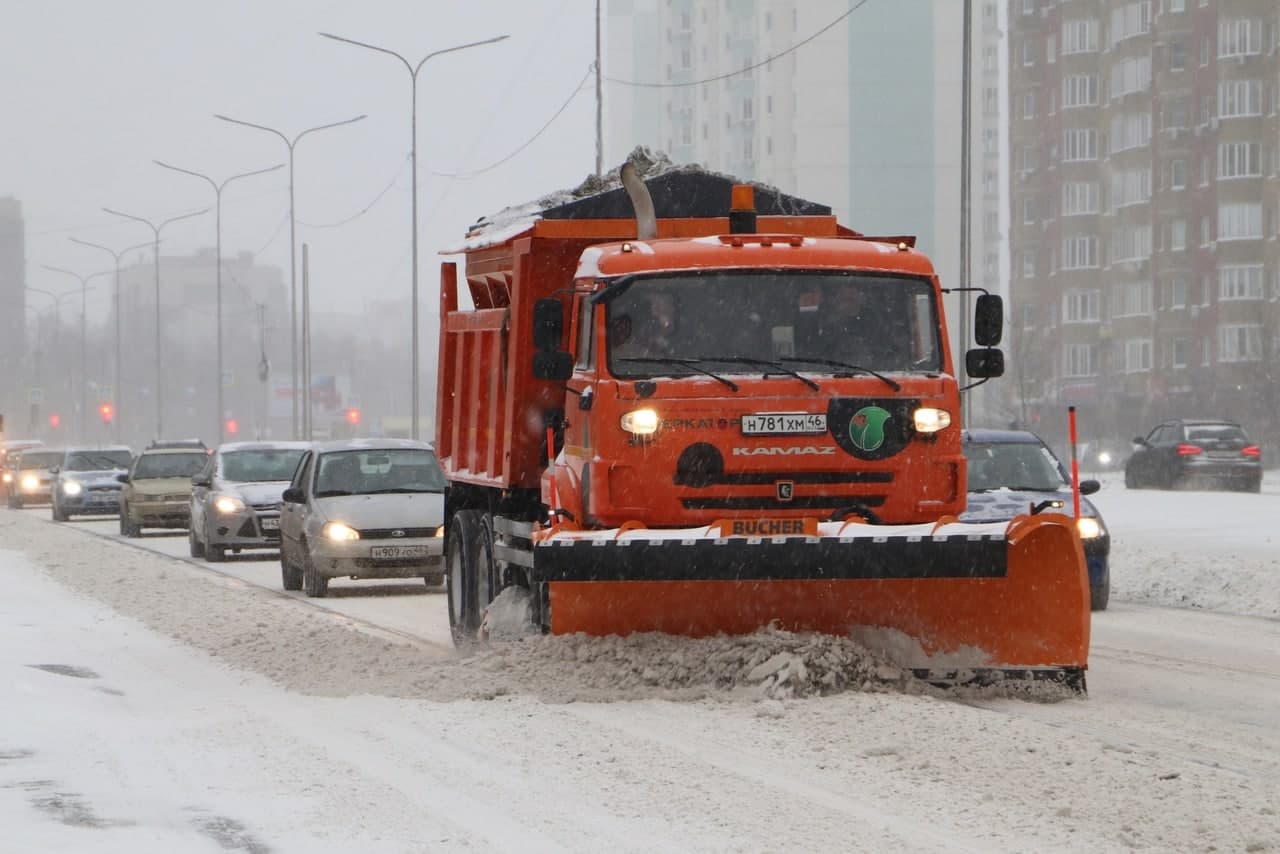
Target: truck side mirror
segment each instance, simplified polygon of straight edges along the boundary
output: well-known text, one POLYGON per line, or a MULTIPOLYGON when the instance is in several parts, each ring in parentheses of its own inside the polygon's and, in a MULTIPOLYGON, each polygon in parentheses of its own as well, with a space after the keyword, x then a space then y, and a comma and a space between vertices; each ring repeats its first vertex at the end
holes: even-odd
POLYGON ((982 294, 977 297, 975 308, 974 339, 975 343, 983 347, 992 347, 1000 343, 1002 338, 1003 318, 1003 305, 1001 296, 990 294, 982 294))
POLYGON ((572 376, 574 366, 572 354, 562 351, 540 351, 533 354, 533 374, 536 379, 552 381, 563 381, 568 379, 572 376))
POLYGON ((966 354, 966 372, 969 377, 978 379, 995 378, 1004 375, 1004 356, 1001 350, 989 347, 970 349, 966 354))
POLYGON ((533 325, 534 346, 538 351, 553 352, 560 349, 564 325, 564 315, 562 302, 554 298, 544 298, 536 301, 534 308, 533 325))

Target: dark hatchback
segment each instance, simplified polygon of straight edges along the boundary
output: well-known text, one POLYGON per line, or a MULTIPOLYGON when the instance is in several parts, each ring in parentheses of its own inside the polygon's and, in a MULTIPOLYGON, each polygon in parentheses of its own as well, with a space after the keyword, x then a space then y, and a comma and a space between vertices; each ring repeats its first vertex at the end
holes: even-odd
MULTIPOLYGON (((960 522, 997 522, 1031 512, 1033 507, 1071 515, 1072 509, 1070 478, 1064 466, 1037 434, 1028 431, 975 429, 962 432, 962 443, 967 462, 967 505, 960 522)), ((1088 569, 1092 611, 1105 610, 1109 602, 1110 588, 1109 558, 1110 537, 1099 510, 1085 496, 1100 490, 1100 483, 1094 479, 1080 482, 1081 515, 1077 522, 1088 569)))
POLYGON ((1146 436, 1133 439, 1136 446, 1125 467, 1125 484, 1127 488, 1155 487, 1164 489, 1216 487, 1249 492, 1260 492, 1263 467, 1260 447, 1250 440, 1238 422, 1209 419, 1178 419, 1161 423, 1146 436))

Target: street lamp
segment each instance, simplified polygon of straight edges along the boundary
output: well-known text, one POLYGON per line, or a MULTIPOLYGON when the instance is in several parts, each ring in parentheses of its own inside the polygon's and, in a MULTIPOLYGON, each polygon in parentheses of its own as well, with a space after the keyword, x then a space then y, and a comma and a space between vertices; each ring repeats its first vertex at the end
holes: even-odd
POLYGON ((208 212, 207 208, 194 212, 173 217, 156 224, 147 219, 104 207, 103 210, 114 215, 142 223, 152 229, 153 235, 155 276, 154 280, 155 294, 155 370, 156 438, 163 437, 163 395, 161 379, 161 335, 160 302, 161 298, 160 287, 160 257, 159 252, 160 234, 163 228, 171 223, 201 215, 208 212))
POLYGON ((416 97, 418 73, 427 61, 436 56, 505 40, 510 36, 504 35, 434 51, 423 57, 415 66, 400 54, 385 48, 328 33, 320 32, 323 37, 372 50, 392 56, 400 60, 410 73, 411 119, 411 176, 412 220, 412 369, 411 373, 412 397, 411 439, 420 439, 419 416, 419 304, 418 217, 417 144, 416 121, 416 97))
MULTIPOLYGON (((80 357, 80 408, 78 416, 79 427, 82 437, 87 436, 86 424, 87 392, 87 319, 86 299, 88 288, 87 281, 102 275, 110 275, 111 271, 103 271, 87 275, 82 275, 71 270, 49 265, 42 265, 43 269, 72 276, 80 282, 81 312, 80 357)), ((63 297, 70 296, 75 292, 69 292, 55 297, 55 309, 59 315, 57 321, 60 328, 60 302, 63 297)))
MULTIPOLYGON (((120 371, 121 363, 121 316, 120 293, 120 259, 126 252, 146 248, 151 245, 149 242, 127 247, 118 251, 104 245, 94 243, 72 236, 70 240, 78 244, 104 251, 112 256, 115 270, 114 303, 114 323, 115 327, 113 365, 113 394, 118 404, 120 399, 121 379, 120 371)), ((119 438, 120 420, 116 418, 114 422, 117 441, 119 438)))
POLYGON ((291 140, 282 132, 274 128, 245 121, 215 113, 216 118, 232 123, 268 132, 280 138, 286 144, 289 154, 289 203, 291 266, 290 297, 291 331, 291 352, 290 357, 292 380, 291 398, 292 402, 292 438, 297 439, 299 435, 298 401, 297 397, 298 381, 298 329, 297 318, 296 229, 294 191, 294 152, 296 144, 306 135, 318 131, 354 123, 368 117, 365 113, 349 119, 312 127, 299 132, 291 140))
POLYGON ((224 425, 224 405, 222 309, 222 290, 221 215, 221 205, 222 189, 235 180, 268 173, 283 168, 284 164, 278 164, 268 168, 245 172, 230 176, 219 183, 207 175, 155 160, 156 164, 164 168, 203 179, 214 189, 215 195, 216 225, 216 273, 217 399, 217 416, 219 444, 223 442, 225 436, 224 425))

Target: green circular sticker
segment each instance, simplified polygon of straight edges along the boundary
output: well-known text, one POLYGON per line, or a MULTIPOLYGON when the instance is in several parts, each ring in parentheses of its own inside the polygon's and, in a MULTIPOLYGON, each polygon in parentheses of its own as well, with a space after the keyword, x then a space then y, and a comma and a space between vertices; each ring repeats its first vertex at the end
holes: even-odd
POLYGON ((875 405, 861 408, 852 416, 849 426, 849 437, 855 447, 864 452, 874 452, 882 446, 885 440, 885 424, 891 416, 890 411, 875 405))

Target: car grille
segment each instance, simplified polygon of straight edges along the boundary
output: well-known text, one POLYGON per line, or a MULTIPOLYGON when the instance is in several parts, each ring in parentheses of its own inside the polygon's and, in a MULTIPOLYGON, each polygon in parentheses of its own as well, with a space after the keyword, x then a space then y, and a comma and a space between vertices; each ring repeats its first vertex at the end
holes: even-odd
POLYGON ((101 485, 103 486, 91 486, 85 491, 97 493, 103 493, 116 492, 120 491, 120 486, 101 485))
POLYGON ((252 504, 251 506, 254 511, 260 513, 278 511, 281 509, 281 502, 270 502, 266 503, 252 504))
POLYGON ((189 496, 184 493, 177 493, 175 494, 167 494, 160 496, 159 500, 166 503, 183 502, 189 500, 189 496))
POLYGON ((430 538, 435 536, 437 528, 433 527, 413 527, 415 528, 381 529, 362 529, 358 532, 361 539, 373 539, 430 538), (393 534, 397 531, 402 532, 399 537, 393 534))

